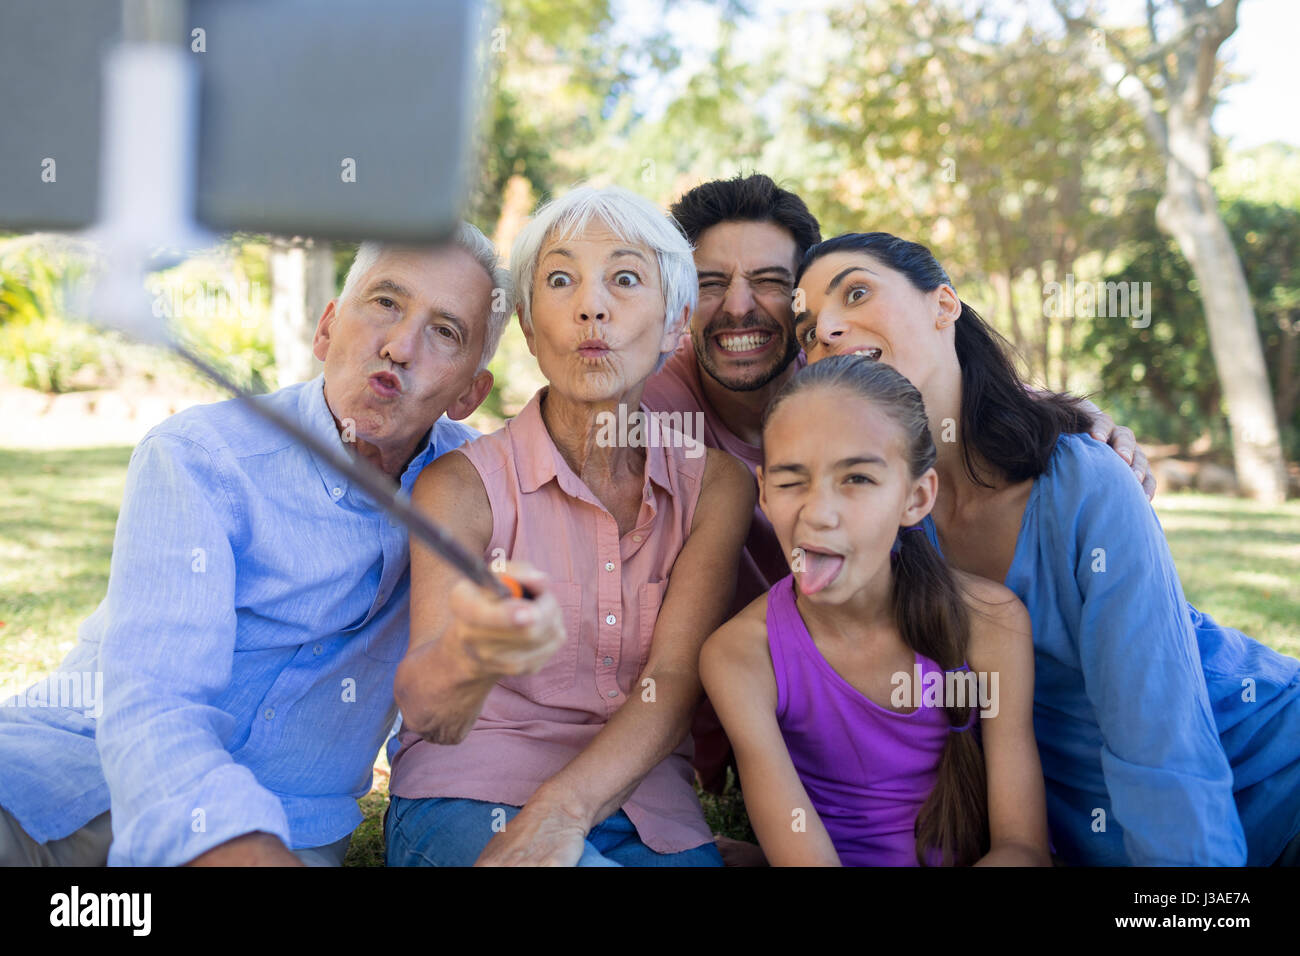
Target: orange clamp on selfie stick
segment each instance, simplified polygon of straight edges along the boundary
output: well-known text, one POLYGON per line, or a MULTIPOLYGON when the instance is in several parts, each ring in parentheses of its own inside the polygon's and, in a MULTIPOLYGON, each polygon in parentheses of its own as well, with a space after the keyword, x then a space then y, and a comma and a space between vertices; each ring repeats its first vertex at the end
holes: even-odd
POLYGON ((501 582, 509 591, 511 596, 515 598, 533 599, 536 595, 516 579, 507 575, 502 574, 497 576, 501 582))

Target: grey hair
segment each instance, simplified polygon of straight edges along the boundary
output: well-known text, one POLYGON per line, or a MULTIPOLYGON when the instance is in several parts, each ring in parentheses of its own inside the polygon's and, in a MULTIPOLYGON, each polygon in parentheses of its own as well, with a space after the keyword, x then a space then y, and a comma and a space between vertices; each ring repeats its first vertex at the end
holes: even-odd
MULTIPOLYGON (((513 292, 510 272, 501 263, 495 246, 479 229, 467 222, 462 221, 450 242, 469 252, 488 274, 493 286, 490 310, 478 372, 485 369, 495 354, 513 308, 513 292)), ((338 297, 339 302, 354 294, 361 279, 374 265, 389 244, 367 241, 359 245, 338 297)))
MULTIPOLYGON (((522 327, 532 329, 531 301, 532 285, 543 245, 550 239, 569 239, 581 233, 594 218, 601 221, 622 241, 646 246, 656 254, 664 300, 666 328, 681 332, 697 304, 698 283, 691 245, 674 220, 647 200, 623 188, 579 186, 560 197, 542 205, 515 239, 510 258, 522 327)), ((655 371, 663 367, 671 353, 661 353, 655 371)))

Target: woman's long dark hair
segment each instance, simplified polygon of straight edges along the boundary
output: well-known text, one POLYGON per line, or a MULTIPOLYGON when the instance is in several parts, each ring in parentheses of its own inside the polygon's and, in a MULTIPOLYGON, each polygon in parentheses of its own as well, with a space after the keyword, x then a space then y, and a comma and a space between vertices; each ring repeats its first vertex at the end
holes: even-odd
MULTIPOLYGON (((1079 398, 1053 393, 1031 398, 1011 359, 1013 348, 964 301, 955 328, 955 350, 962 371, 960 424, 963 461, 968 478, 975 484, 992 488, 992 482, 977 469, 975 453, 1012 483, 1034 478, 1045 471, 1060 434, 1086 432, 1091 421, 1079 398)), ((930 292, 944 285, 953 286, 947 274, 927 247, 883 232, 843 234, 812 246, 805 254, 796 277, 796 285, 813 262, 835 252, 862 252, 905 276, 920 292, 930 292)))
MULTIPOLYGON (((899 533, 892 591, 894 622, 907 647, 933 660, 946 671, 960 668, 966 661, 969 627, 969 611, 952 571, 923 532, 912 530, 899 533)), ((928 851, 938 850, 944 863, 971 864, 988 850, 989 840, 985 767, 982 752, 973 731, 949 733, 942 753, 936 785, 918 813, 915 832, 917 860, 926 866, 928 851)), ((763 418, 764 431, 776 409, 796 395, 813 388, 835 388, 873 404, 903 430, 909 476, 918 478, 934 465, 937 456, 921 394, 905 377, 890 366, 857 356, 833 356, 800 370, 771 401, 763 418)), ((951 727, 965 727, 971 716, 971 706, 944 707, 951 727)))

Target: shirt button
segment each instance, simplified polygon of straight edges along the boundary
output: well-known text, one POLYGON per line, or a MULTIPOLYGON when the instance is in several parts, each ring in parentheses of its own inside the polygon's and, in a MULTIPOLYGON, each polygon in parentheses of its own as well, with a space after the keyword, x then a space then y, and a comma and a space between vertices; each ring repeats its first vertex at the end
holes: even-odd
POLYGON ((635 542, 639 542, 643 540, 643 535, 637 534, 632 536, 635 542))
POLYGON ((616 622, 616 616, 612 613, 608 613, 604 621, 609 625, 614 625, 616 622))
POLYGON ((610 690, 607 695, 610 698, 614 698, 618 696, 618 690, 610 690))
POLYGON ((319 655, 322 653, 323 649, 322 645, 316 644, 313 648, 313 655, 319 655))
POLYGON ((606 562, 604 567, 607 572, 612 572, 615 568, 614 562, 606 562))
POLYGON ((614 662, 613 657, 606 656, 603 660, 603 665, 607 667, 612 666, 614 662))
POLYGON ((336 498, 340 497, 343 493, 342 488, 335 486, 337 487, 332 488, 331 491, 332 496, 336 498))
POLYGON ((275 716, 275 712, 273 708, 267 708, 264 713, 265 720, 271 720, 275 716))

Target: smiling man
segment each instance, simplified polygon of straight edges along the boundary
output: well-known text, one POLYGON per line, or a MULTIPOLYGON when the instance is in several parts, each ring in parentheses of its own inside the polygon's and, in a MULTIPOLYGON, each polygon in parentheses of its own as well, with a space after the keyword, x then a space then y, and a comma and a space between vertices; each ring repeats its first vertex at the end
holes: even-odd
MULTIPOLYGON (((409 592, 408 536, 368 496, 332 467, 232 400, 185 410, 154 428, 133 452, 116 532, 108 592, 55 677, 0 707, 0 865, 341 864, 351 833, 362 819, 356 800, 370 788, 372 763, 394 720, 393 677, 407 644, 409 592), (48 685, 78 674, 103 675, 102 717, 51 704, 48 685)), ((407 494, 425 464, 477 435, 456 422, 478 407, 493 383, 487 366, 511 311, 509 280, 486 237, 465 224, 452 244, 434 249, 362 245, 338 298, 325 307, 313 345, 325 368, 321 376, 259 398, 324 440, 368 460, 407 494)))

